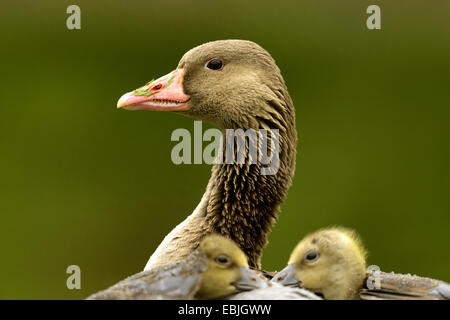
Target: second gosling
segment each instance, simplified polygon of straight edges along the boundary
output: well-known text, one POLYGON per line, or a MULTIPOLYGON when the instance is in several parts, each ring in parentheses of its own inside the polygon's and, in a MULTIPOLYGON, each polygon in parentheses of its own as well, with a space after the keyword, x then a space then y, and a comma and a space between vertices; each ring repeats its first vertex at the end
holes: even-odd
POLYGON ((280 283, 284 285, 298 285, 319 295, 328 300, 336 300, 359 299, 359 293, 363 286, 366 275, 366 258, 367 254, 358 235, 353 231, 349 229, 339 227, 337 228, 329 228, 320 230, 308 235, 300 241, 292 253, 288 262, 288 266, 274 276, 272 281, 280 283))

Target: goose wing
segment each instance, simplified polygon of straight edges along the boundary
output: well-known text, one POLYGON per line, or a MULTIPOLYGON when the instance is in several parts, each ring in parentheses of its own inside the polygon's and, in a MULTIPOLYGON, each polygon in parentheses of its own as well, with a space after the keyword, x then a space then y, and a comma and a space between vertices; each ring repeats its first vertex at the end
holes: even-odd
POLYGON ((185 259, 147 271, 140 272, 125 279, 105 290, 89 296, 86 300, 148 300, 169 299, 173 300, 184 299, 192 299, 200 287, 202 272, 207 268, 207 260, 204 254, 197 250, 185 259))
POLYGON ((271 286, 267 287, 239 293, 232 296, 227 299, 234 300, 322 300, 322 298, 309 291, 305 289, 296 287, 297 288, 283 286, 276 283, 271 283, 271 286))
POLYGON ((368 300, 450 300, 450 285, 442 281, 429 278, 406 274, 387 273, 379 271, 375 271, 371 272, 368 272, 365 287, 360 294, 361 299, 368 300))

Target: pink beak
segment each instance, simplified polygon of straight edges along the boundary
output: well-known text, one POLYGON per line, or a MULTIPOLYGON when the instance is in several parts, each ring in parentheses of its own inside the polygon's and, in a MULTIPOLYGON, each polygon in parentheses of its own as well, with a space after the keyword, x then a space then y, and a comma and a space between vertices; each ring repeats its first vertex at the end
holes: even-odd
POLYGON ((184 111, 190 109, 188 104, 190 97, 183 92, 183 83, 184 69, 180 68, 175 70, 168 74, 156 80, 150 82, 138 89, 123 95, 119 100, 117 104, 117 108, 121 108, 129 110, 148 110, 171 111, 184 111))

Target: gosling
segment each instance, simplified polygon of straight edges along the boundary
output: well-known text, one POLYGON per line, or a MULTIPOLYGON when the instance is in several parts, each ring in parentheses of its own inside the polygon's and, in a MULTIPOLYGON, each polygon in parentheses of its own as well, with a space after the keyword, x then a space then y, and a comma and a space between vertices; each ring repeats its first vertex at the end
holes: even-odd
POLYGON ((358 299, 360 291, 363 285, 366 274, 366 252, 357 234, 351 230, 343 228, 332 228, 328 229, 323 229, 308 235, 303 239, 299 243, 293 251, 288 262, 288 266, 273 277, 272 281, 279 282, 284 285, 298 285, 317 294, 328 300, 345 299, 358 299))
POLYGON ((399 299, 418 300, 428 299, 435 300, 450 300, 450 285, 442 281, 433 279, 416 276, 382 272, 377 269, 370 268, 366 271, 366 258, 367 254, 357 233, 349 229, 339 227, 322 229, 309 235, 302 239, 291 254, 287 267, 275 275, 271 281, 288 286, 300 286, 313 292, 329 300, 359 299, 370 300, 395 300, 399 299))
POLYGON ((207 299, 218 299, 241 291, 257 289, 272 286, 259 272, 250 269, 245 255, 233 241, 218 235, 211 235, 204 238, 197 249, 186 258, 167 265, 133 275, 105 290, 90 296, 87 300, 143 300, 166 299, 172 300, 207 299))

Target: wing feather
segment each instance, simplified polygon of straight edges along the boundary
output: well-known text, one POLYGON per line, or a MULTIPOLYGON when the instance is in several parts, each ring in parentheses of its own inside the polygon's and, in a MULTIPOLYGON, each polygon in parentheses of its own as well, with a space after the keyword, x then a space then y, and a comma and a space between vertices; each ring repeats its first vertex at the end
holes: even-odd
POLYGON ((368 272, 365 287, 361 292, 360 297, 365 300, 446 300, 450 299, 450 285, 444 282, 434 279, 407 274, 386 273, 379 271, 371 271, 373 272, 368 272))
POLYGON ((86 300, 144 300, 167 299, 176 300, 181 299, 185 300, 194 298, 195 294, 198 290, 201 282, 201 276, 207 265, 207 260, 204 254, 197 250, 185 259, 147 271, 140 272, 125 279, 105 290, 89 296, 86 300))

